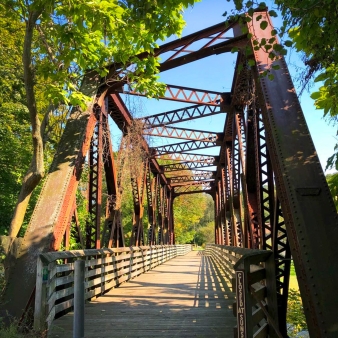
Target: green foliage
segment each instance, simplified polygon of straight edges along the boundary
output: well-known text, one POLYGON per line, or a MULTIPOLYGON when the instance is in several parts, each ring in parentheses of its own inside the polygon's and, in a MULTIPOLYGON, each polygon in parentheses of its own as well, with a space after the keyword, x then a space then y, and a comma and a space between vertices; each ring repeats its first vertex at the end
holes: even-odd
POLYGON ((20 189, 21 181, 27 166, 29 165, 32 150, 29 123, 27 120, 26 109, 21 103, 8 102, 0 105, 0 154, 0 217, 1 221, 0 228, 0 234, 6 234, 11 220, 12 214, 17 198, 18 193, 20 189))
POLYGON ((196 232, 196 227, 203 216, 206 208, 206 196, 203 194, 192 194, 190 195, 182 195, 175 198, 174 203, 174 213, 175 235, 176 244, 192 243, 196 232))
POLYGON ((25 92, 22 80, 23 76, 23 70, 20 66, 21 61, 20 54, 20 46, 23 39, 22 29, 23 25, 21 23, 13 22, 0 14, 0 155, 0 235, 7 234, 13 211, 21 185, 21 180, 30 162, 32 147, 31 142, 30 125, 27 108, 24 104, 25 100, 25 92))
POLYGON ((8 326, 2 325, 1 322, 1 317, 0 320, 0 338, 43 338, 45 335, 42 333, 37 332, 33 331, 29 328, 29 326, 25 327, 25 326, 22 322, 20 323, 16 322, 18 321, 14 321, 8 326))
POLYGON ((298 333, 304 330, 307 330, 307 326, 305 317, 301 298, 299 290, 290 289, 288 295, 288 308, 287 313, 288 333, 289 337, 297 337, 298 333))
POLYGON ((195 240, 197 245, 204 245, 207 243, 214 243, 215 241, 215 222, 213 221, 211 221, 206 224, 206 225, 198 227, 195 240))
POLYGON ((157 74, 158 60, 152 54, 153 49, 157 47, 156 41, 164 39, 173 34, 180 34, 184 26, 182 10, 196 1, 191 0, 141 1, 113 1, 97 0, 93 1, 77 0, 52 2, 44 0, 33 0, 26 3, 16 0, 4 0, 2 11, 12 20, 19 22, 24 21, 35 26, 35 38, 32 43, 32 50, 34 54, 33 64, 35 75, 39 80, 35 85, 43 89, 43 100, 57 105, 61 102, 67 104, 84 106, 88 99, 79 91, 82 76, 89 69, 97 71, 101 76, 107 75, 106 66, 113 62, 120 63, 127 71, 119 74, 118 79, 123 75, 127 81, 131 83, 140 91, 145 91, 150 95, 158 95, 165 88, 157 83, 157 74), (134 56, 142 52, 148 52, 149 56, 141 60, 134 56), (35 14, 35 22, 29 22, 35 14), (135 65, 130 69, 129 64, 135 65))
POLYGON ((1 160, 0 171, 11 177, 0 177, 1 194, 5 194, 7 198, 1 199, 0 214, 2 222, 0 232, 4 233, 8 225, 22 179, 28 168, 41 178, 44 173, 43 161, 47 160, 46 167, 50 162, 63 129, 63 125, 68 113, 68 106, 80 105, 84 109, 89 99, 80 90, 83 76, 89 69, 104 77, 109 73, 107 66, 113 62, 119 64, 116 74, 110 73, 109 80, 124 80, 136 89, 153 96, 162 94, 165 87, 157 81, 158 59, 153 55, 153 51, 157 46, 156 42, 174 34, 180 35, 184 24, 182 13, 184 9, 198 0, 161 0, 156 2, 149 0, 136 1, 76 0, 51 2, 46 0, 31 0, 24 2, 17 0, 3 0, 0 5, 0 122, 8 120, 0 137, 0 149, 4 156, 1 160), (31 131, 40 135, 38 141, 32 145, 27 142, 31 131), (33 145, 39 153, 45 152, 44 157, 33 157, 33 165, 29 166, 30 158, 33 152, 33 145), (36 119, 48 121, 46 129, 40 128, 36 119), (134 56, 142 52, 150 53, 145 58, 139 59, 134 56), (22 153, 18 154, 15 146, 20 143, 22 153))
POLYGON ((335 174, 330 174, 326 175, 326 179, 332 196, 335 206, 338 212, 338 173, 333 173, 335 174))

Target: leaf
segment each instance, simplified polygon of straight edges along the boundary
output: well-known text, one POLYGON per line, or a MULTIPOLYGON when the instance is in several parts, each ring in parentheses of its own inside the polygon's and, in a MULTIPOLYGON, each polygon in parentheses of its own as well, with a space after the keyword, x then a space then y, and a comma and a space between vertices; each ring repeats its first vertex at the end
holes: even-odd
POLYGON ((287 47, 292 47, 293 43, 291 40, 286 40, 285 42, 284 40, 284 45, 287 47))
POLYGON ((265 2, 261 2, 259 5, 259 9, 266 9, 267 6, 265 2))
POLYGON ((239 48, 238 47, 234 47, 231 49, 231 53, 235 53, 239 51, 239 48))
POLYGON ((314 79, 314 82, 318 82, 326 80, 328 77, 328 76, 327 72, 324 72, 320 74, 314 79))
POLYGON ((262 19, 262 15, 258 15, 256 18, 256 21, 260 21, 262 19))
POLYGON ((278 16, 276 12, 273 10, 271 10, 267 13, 272 17, 277 17, 278 16))
POLYGON ((315 92, 311 93, 310 97, 314 100, 316 100, 321 97, 321 93, 317 91, 318 92, 315 92))
POLYGON ((268 26, 268 22, 264 20, 264 22, 263 20, 260 24, 260 28, 263 30, 265 30, 267 27, 268 26))
POLYGON ((255 61, 251 59, 248 60, 248 65, 252 67, 253 66, 255 65, 255 61))
POLYGON ((273 74, 269 74, 268 77, 269 80, 272 81, 274 80, 274 75, 273 74))

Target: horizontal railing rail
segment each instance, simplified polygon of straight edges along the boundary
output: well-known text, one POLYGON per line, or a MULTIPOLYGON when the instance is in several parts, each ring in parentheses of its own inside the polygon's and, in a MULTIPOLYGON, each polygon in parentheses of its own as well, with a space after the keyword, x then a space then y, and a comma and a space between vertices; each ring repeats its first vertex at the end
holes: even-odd
POLYGON ((233 308, 234 314, 237 318, 237 325, 234 329, 234 337, 262 338, 269 337, 283 337, 278 330, 277 296, 276 289, 276 281, 274 259, 273 253, 270 251, 249 249, 220 245, 207 244, 206 254, 210 256, 215 264, 227 277, 232 283, 233 292, 236 292, 236 302, 233 308))
POLYGON ((191 245, 167 245, 165 246, 154 246, 128 247, 109 249, 95 249, 51 252, 42 254, 38 257, 37 268, 36 290, 34 318, 34 327, 38 330, 44 330, 49 328, 54 318, 59 317, 73 309, 74 301, 74 262, 79 259, 85 260, 85 299, 88 300, 101 295, 124 282, 129 280, 177 256, 184 255, 191 251, 191 245))

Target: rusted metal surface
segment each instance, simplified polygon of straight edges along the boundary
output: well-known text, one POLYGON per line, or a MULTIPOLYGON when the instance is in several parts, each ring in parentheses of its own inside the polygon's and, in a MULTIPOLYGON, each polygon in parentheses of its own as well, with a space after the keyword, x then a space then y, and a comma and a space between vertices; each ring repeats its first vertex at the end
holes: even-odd
POLYGON ((11 268, 8 281, 2 300, 6 305, 1 307, 1 317, 12 316, 18 318, 22 316, 34 290, 36 275, 36 259, 40 253, 58 249, 69 221, 74 202, 77 184, 80 177, 82 165, 88 149, 91 136, 94 127, 95 119, 92 114, 92 106, 89 106, 88 110, 84 112, 75 111, 70 118, 64 131, 58 150, 44 184, 36 206, 16 258, 15 266, 11 268))
MULTIPOLYGON (((161 99, 182 102, 186 103, 190 103, 201 104, 209 106, 220 106, 223 100, 222 95, 224 94, 221 92, 209 91, 201 89, 172 85, 166 84, 166 90, 164 96, 160 97, 161 99)), ((141 96, 143 95, 146 96, 147 94, 132 90, 124 90, 123 93, 125 94, 141 96)))
POLYGON ((199 130, 190 129, 186 128, 175 128, 167 126, 162 126, 160 127, 156 127, 143 130, 143 135, 158 136, 168 138, 173 138, 189 140, 198 141, 211 142, 215 142, 218 140, 223 138, 222 134, 218 133, 199 130))
POLYGON ((102 176, 103 160, 102 156, 103 146, 103 130, 104 116, 99 106, 94 112, 97 120, 94 130, 90 145, 89 154, 89 163, 88 196, 88 207, 89 219, 86 225, 86 248, 91 249, 100 249, 101 245, 100 241, 101 233, 100 228, 102 200, 102 176))
POLYGON ((144 123, 144 129, 161 127, 165 126, 169 124, 173 124, 192 120, 204 117, 216 115, 222 113, 221 109, 217 106, 203 105, 196 105, 187 107, 153 115, 144 117, 139 119, 144 123))
MULTIPOLYGON (((337 288, 338 278, 338 261, 327 257, 338 257, 338 247, 333 239, 338 238, 338 221, 336 211, 315 149, 287 68, 284 59, 280 58, 276 63, 280 66, 279 70, 272 69, 275 80, 270 82, 267 78, 257 78, 260 93, 262 114, 266 131, 268 136, 267 143, 272 161, 272 165, 275 175, 277 191, 282 209, 291 250, 294 261, 310 335, 314 337, 336 337, 338 333, 338 318, 336 310, 338 306, 337 288), (317 194, 307 193, 311 187, 316 189, 317 194)), ((257 12, 254 16, 249 30, 260 38, 267 38, 272 29, 272 25, 266 12, 257 12), (259 24, 255 18, 260 14, 268 23, 268 27, 264 31, 260 29, 259 24)), ((253 52, 256 62, 257 75, 270 67, 271 62, 262 49, 253 52)))

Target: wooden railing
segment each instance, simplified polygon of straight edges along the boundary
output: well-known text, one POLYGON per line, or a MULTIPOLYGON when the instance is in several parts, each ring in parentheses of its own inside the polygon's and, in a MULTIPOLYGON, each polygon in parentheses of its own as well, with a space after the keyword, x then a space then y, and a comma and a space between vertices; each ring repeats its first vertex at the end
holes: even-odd
POLYGON ((48 329, 54 318, 58 317, 72 310, 74 299, 74 262, 79 259, 85 260, 85 299, 88 300, 103 294, 112 288, 151 269, 164 262, 177 256, 184 255, 191 251, 191 245, 169 245, 167 246, 160 246, 128 247, 111 249, 63 251, 46 253, 40 255, 37 263, 37 273, 34 320, 34 326, 36 330, 41 330, 48 329))
POLYGON ((236 292, 236 302, 234 305, 234 314, 237 318, 237 327, 234 328, 234 337, 247 338, 283 337, 278 330, 277 298, 276 287, 276 280, 274 258, 273 253, 270 251, 247 249, 220 245, 207 245, 206 254, 210 256, 215 264, 232 282, 233 292, 236 292))

